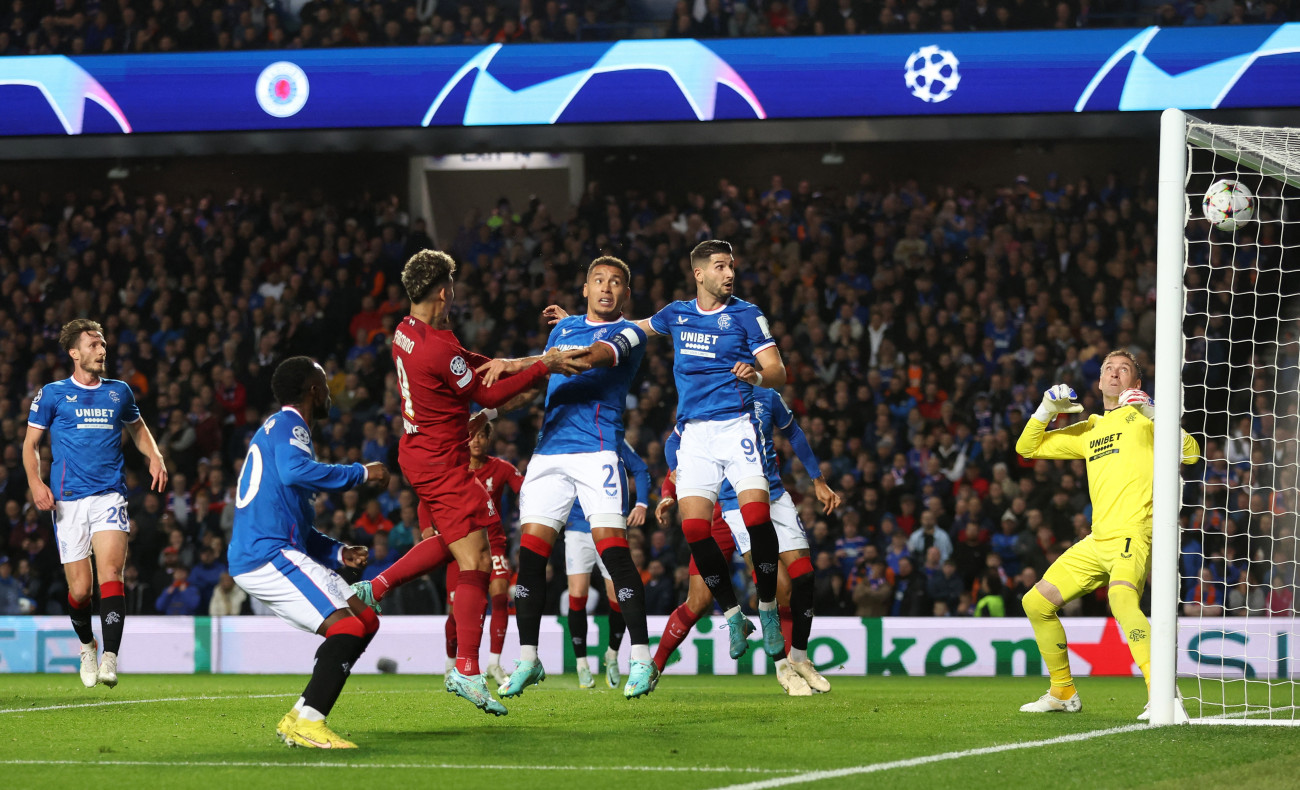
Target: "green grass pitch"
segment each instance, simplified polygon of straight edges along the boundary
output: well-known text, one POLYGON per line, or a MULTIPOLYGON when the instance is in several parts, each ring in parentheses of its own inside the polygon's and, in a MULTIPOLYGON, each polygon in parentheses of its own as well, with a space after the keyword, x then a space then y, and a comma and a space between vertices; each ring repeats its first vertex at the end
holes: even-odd
POLYGON ((273 726, 296 698, 306 678, 278 676, 124 676, 118 688, 83 689, 75 675, 8 675, 0 683, 0 771, 6 787, 107 786, 134 788, 217 787, 354 788, 358 787, 565 788, 596 785, 626 790, 717 788, 743 785, 836 788, 1077 788, 1297 787, 1300 781, 1300 730, 1280 727, 1187 727, 1088 734, 1132 725, 1146 698, 1138 679, 1085 679, 1079 682, 1085 710, 1078 715, 1031 716, 1016 709, 1044 691, 1043 679, 832 678, 833 693, 810 698, 785 698, 772 677, 666 677, 648 699, 629 701, 613 690, 578 690, 574 676, 554 676, 508 704, 510 715, 495 720, 443 691, 440 676, 353 676, 330 720, 332 727, 361 746, 355 751, 289 750, 277 741, 273 726), (874 765, 873 772, 826 778, 807 773, 874 765), (1023 748, 968 756, 954 752, 1020 744, 1023 748), (1087 739, 1046 745, 1029 744, 1073 734, 1087 739))

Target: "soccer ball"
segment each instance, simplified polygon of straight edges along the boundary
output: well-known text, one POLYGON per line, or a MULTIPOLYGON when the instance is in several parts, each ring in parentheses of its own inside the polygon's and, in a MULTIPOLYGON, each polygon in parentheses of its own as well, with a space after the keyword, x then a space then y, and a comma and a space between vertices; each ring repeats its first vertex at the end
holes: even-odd
POLYGON ((1221 179, 1210 186, 1203 200, 1203 212, 1206 219, 1222 231, 1234 231, 1252 219, 1255 208, 1255 196, 1243 183, 1229 179, 1221 179))

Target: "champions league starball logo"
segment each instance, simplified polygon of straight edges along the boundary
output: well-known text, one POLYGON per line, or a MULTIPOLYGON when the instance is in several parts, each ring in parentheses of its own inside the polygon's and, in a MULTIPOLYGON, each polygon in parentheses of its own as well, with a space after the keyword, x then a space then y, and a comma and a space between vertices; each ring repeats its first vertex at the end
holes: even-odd
POLYGON ((288 61, 278 61, 266 67, 260 74, 256 82, 255 95, 261 109, 273 117, 286 118, 297 114, 305 105, 309 96, 309 83, 306 73, 297 65, 288 61))
POLYGON ((908 58, 905 68, 905 83, 914 96, 928 103, 937 103, 947 100, 955 93, 960 83, 959 61, 953 53, 930 44, 914 52, 908 58))

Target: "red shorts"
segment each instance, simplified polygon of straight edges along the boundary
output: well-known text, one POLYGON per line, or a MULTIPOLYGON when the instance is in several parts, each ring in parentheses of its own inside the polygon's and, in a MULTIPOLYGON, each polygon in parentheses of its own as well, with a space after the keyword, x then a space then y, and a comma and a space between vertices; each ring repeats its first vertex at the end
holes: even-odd
MULTIPOLYGON (((728 525, 717 511, 711 525, 711 535, 719 546, 725 558, 730 562, 736 550, 734 538, 728 525)), ((697 576, 699 575, 693 556, 689 565, 690 575, 697 576)))
POLYGON ((419 467, 413 464, 403 465, 402 471, 418 498, 418 513, 421 530, 433 527, 449 545, 479 530, 489 530, 493 525, 500 526, 500 517, 490 495, 482 484, 466 466, 431 465, 419 467))

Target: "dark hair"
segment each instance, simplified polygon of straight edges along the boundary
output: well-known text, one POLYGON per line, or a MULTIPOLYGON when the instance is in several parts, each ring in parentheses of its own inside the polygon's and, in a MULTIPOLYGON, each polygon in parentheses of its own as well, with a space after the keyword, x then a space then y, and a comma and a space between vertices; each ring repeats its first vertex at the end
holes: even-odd
POLYGON ((630 285, 631 276, 629 267, 625 262, 616 257, 607 255, 595 258, 589 265, 588 270, 588 277, 597 266, 607 266, 620 269, 625 278, 625 284, 630 285))
POLYGON ((300 402, 305 395, 313 377, 317 372, 317 364, 312 358, 305 356, 295 356, 285 360, 278 365, 273 375, 271 384, 274 396, 281 405, 292 405, 300 402))
POLYGON ((490 439, 493 433, 494 429, 493 423, 490 421, 485 421, 481 428, 479 429, 479 433, 485 434, 485 438, 490 439))
POLYGON ((401 274, 401 281, 412 303, 419 303, 425 301, 433 291, 450 283, 456 270, 456 263, 447 253, 434 250, 421 250, 413 255, 406 263, 401 274))
POLYGON ((734 256, 732 245, 728 242, 720 240, 707 240, 698 244, 691 252, 691 260, 693 268, 700 268, 709 262, 711 256, 717 254, 725 254, 729 256, 734 256))
POLYGON ((59 342, 62 348, 66 351, 73 349, 78 343, 82 334, 88 332, 103 334, 103 328, 98 322, 84 318, 78 318, 69 322, 62 327, 59 336, 59 342))

